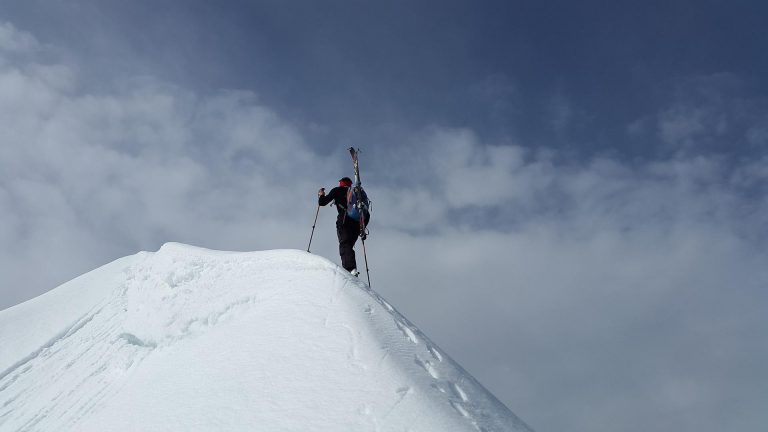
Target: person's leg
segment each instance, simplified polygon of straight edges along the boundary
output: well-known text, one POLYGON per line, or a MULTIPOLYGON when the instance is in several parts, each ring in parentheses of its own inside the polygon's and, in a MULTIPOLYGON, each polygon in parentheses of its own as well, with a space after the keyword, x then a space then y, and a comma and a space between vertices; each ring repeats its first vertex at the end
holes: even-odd
POLYGON ((344 229, 347 230, 347 236, 349 243, 349 253, 348 257, 349 267, 349 271, 353 270, 357 268, 354 247, 359 236, 359 227, 357 221, 348 221, 344 229))
POLYGON ((342 267, 348 271, 356 270, 356 264, 355 253, 353 248, 358 236, 358 230, 354 223, 350 223, 348 221, 344 224, 337 223, 337 231, 339 242, 339 251, 342 263, 342 267))

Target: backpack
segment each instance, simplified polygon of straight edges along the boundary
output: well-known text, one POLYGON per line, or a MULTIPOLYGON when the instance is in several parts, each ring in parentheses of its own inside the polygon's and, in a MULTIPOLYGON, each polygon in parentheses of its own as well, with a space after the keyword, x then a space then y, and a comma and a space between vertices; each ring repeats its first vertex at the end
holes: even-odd
POLYGON ((366 226, 370 220, 370 207, 371 203, 362 187, 355 187, 353 186, 348 188, 347 195, 346 213, 348 217, 356 221, 360 221, 361 214, 366 226), (359 190, 361 196, 360 199, 360 208, 357 207, 357 190, 359 190))

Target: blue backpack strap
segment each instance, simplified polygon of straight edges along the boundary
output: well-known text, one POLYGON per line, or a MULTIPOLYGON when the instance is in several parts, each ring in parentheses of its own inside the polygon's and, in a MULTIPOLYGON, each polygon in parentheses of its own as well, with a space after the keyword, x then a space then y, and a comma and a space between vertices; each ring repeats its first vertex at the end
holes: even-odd
POLYGON ((359 210, 355 207, 356 199, 355 193, 353 187, 349 187, 347 193, 347 202, 346 215, 355 220, 359 220, 359 210))

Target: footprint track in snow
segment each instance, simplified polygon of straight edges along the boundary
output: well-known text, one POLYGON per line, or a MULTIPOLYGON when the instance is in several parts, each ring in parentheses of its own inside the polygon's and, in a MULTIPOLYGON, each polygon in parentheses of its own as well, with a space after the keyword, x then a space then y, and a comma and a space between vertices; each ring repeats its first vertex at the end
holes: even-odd
POLYGON ((384 299, 380 298, 379 299, 380 303, 390 312, 394 312, 394 308, 387 302, 384 299))
POLYGON ((460 398, 462 402, 466 402, 470 401, 465 391, 457 384, 451 381, 450 385, 452 390, 453 390, 454 394, 460 398))
POLYGON ((427 348, 430 353, 438 362, 442 362, 443 360, 442 353, 441 355, 437 348, 430 344, 430 345, 427 346, 427 348))
POLYGON ((402 322, 398 320, 394 320, 398 328, 409 340, 415 344, 418 344, 419 341, 414 331, 408 326, 402 322))
POLYGON ((437 370, 434 366, 430 361, 421 359, 420 357, 416 356, 414 362, 422 368, 434 379, 439 379, 440 376, 437 370))
POLYGON ((450 403, 452 407, 464 417, 467 418, 471 418, 470 414, 461 402, 451 400, 450 403))

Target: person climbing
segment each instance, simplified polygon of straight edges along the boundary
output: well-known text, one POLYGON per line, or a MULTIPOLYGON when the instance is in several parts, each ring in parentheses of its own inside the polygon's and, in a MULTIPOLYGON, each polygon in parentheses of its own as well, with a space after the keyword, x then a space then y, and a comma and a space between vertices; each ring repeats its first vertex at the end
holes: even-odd
MULTIPOLYGON (((335 187, 326 195, 325 188, 321 188, 318 192, 318 205, 324 206, 331 202, 335 203, 338 213, 336 224, 337 235, 339 243, 339 251, 343 268, 356 276, 359 274, 357 267, 355 256, 354 246, 361 232, 361 226, 360 221, 352 218, 348 213, 348 196, 353 183, 349 177, 344 177, 339 180, 339 186, 335 187)), ((367 220, 364 220, 364 224, 367 224, 367 220)))

